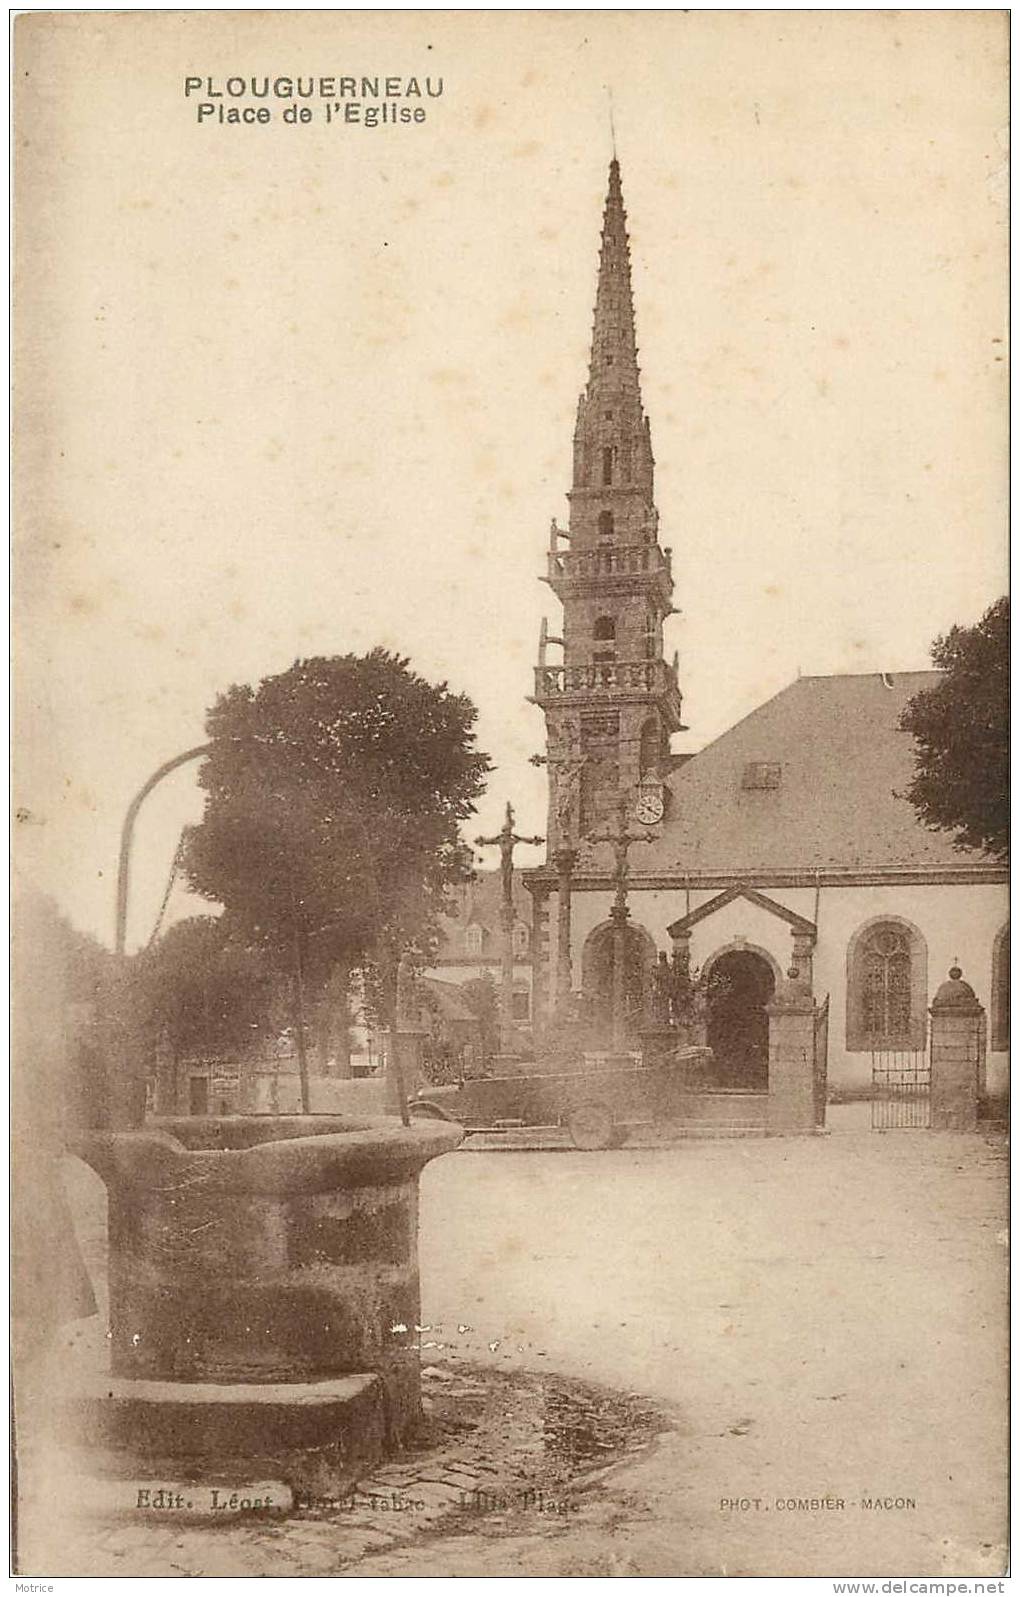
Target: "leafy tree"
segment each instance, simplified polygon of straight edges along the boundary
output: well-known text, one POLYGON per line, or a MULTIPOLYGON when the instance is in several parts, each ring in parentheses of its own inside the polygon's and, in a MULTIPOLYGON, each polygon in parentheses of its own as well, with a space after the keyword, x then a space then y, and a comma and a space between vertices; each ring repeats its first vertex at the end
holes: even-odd
POLYGON ((481 1021, 481 1042, 483 1057, 487 1060, 499 1051, 499 1027, 500 997, 496 982, 490 973, 486 972, 480 976, 469 979, 461 984, 461 992, 465 1001, 481 1021))
POLYGON ((470 852, 459 838, 459 824, 471 814, 490 763, 474 746, 475 708, 468 699, 426 682, 401 658, 377 648, 367 655, 308 659, 253 687, 236 685, 218 699, 206 720, 211 746, 198 775, 206 796, 203 821, 185 835, 184 870, 194 890, 225 905, 234 922, 290 974, 303 1099, 307 1107, 306 995, 314 999, 337 972, 368 968, 379 1019, 392 1016, 398 959, 405 948, 431 940, 446 888, 470 874, 470 852))
POLYGON ((1009 843, 1009 600, 1002 597, 971 627, 955 626, 932 644, 932 660, 946 674, 937 685, 914 696, 901 714, 900 727, 916 738, 915 773, 906 794, 927 827, 952 832, 956 847, 983 850, 999 860, 1007 859, 1009 843))
POLYGON ((136 957, 135 980, 144 1023, 152 1041, 165 1041, 175 1061, 192 1053, 225 1056, 246 1053, 273 1032, 274 984, 263 955, 231 937, 226 917, 196 916, 174 924, 152 947, 136 957))

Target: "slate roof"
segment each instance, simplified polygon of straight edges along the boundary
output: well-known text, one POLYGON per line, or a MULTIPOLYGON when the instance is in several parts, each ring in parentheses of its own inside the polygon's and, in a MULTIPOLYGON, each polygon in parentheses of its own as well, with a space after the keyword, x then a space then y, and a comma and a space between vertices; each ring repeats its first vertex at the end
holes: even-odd
MULTIPOLYGON (((672 796, 666 818, 654 843, 630 851, 633 878, 690 873, 751 876, 835 868, 870 870, 994 864, 982 854, 956 849, 949 834, 926 829, 902 796, 913 773, 913 738, 897 728, 901 711, 914 694, 937 683, 940 672, 801 677, 680 766, 667 780, 672 796), (776 787, 746 787, 746 769, 756 762, 780 767, 776 787)), ((580 869, 588 872, 612 869, 608 850, 603 844, 596 853, 587 853, 580 869)))

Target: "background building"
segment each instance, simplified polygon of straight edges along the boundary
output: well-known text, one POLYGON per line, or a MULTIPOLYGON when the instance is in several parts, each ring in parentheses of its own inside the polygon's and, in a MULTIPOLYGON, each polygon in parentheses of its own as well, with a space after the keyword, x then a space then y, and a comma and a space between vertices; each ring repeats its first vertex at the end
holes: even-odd
MULTIPOLYGON (((452 984, 462 988, 487 977, 492 981, 498 1002, 502 951, 501 903, 502 885, 499 871, 478 871, 474 879, 451 895, 455 912, 441 918, 441 936, 438 956, 426 976, 425 986, 428 991, 430 976, 445 986, 452 984)), ((519 1027, 523 1046, 531 1043, 533 946, 532 941, 532 903, 521 872, 513 872, 513 900, 517 916, 513 930, 513 1020, 519 1027)), ((445 995, 438 994, 440 1008, 445 995)), ((459 1020, 455 1029, 462 1030, 459 1020)))

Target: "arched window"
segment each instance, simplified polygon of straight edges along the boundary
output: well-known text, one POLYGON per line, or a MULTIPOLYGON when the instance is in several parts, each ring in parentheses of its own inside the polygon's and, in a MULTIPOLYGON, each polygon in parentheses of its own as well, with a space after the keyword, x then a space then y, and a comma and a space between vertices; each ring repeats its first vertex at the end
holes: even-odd
POLYGON ((465 949, 468 954, 480 954, 483 949, 483 929, 480 925, 472 924, 465 929, 465 949))
POLYGON ((614 534, 614 517, 612 511, 608 510, 604 510, 599 513, 598 522, 598 534, 600 538, 611 539, 614 534))
POLYGON ((614 619, 609 616, 600 616, 594 621, 593 636, 596 645, 592 654, 592 660, 595 667, 595 686, 611 690, 615 685, 616 669, 616 628, 614 619))
POLYGON ((611 485, 613 481, 613 474, 615 450, 611 445, 602 448, 602 484, 606 486, 611 485))
POLYGON ((861 956, 862 980, 861 1004, 864 1029, 870 1035, 893 1039, 908 1034, 910 1023, 911 983, 910 974, 911 959, 908 935, 899 927, 880 927, 870 935, 861 956))
POLYGON ((863 926, 851 941, 848 953, 846 1032, 848 1051, 887 1049, 921 1049, 925 1046, 927 991, 926 948, 919 931, 905 920, 888 918, 863 926))
POLYGON ((639 753, 639 772, 642 777, 649 773, 658 771, 662 744, 660 727, 657 720, 651 718, 644 723, 641 730, 639 753))
POLYGON ((991 992, 991 1035, 990 1046, 993 1051, 1006 1051, 1009 1047, 1010 1007, 1010 933, 1008 924, 998 933, 993 946, 991 992))

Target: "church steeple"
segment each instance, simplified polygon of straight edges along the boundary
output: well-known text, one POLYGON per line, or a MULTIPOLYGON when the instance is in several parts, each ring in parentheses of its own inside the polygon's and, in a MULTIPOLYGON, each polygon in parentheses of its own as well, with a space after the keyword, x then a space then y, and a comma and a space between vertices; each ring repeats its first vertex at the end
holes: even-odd
POLYGON ((638 369, 630 268, 629 244, 618 162, 614 156, 610 166, 608 192, 604 209, 588 388, 589 398, 598 390, 628 390, 638 393, 638 369))
POLYGON ((663 658, 662 622, 672 611, 670 552, 659 547, 650 433, 641 398, 626 220, 618 161, 613 157, 604 209, 588 381, 579 399, 575 429, 569 531, 552 526, 547 581, 564 605, 562 639, 549 639, 544 623, 534 699, 545 711, 550 779, 549 839, 552 849, 573 846, 614 813, 621 789, 626 796, 655 787, 663 794, 671 733, 681 728, 681 699, 674 669, 663 658), (547 652, 557 642, 562 648, 562 661, 553 665, 547 652))

